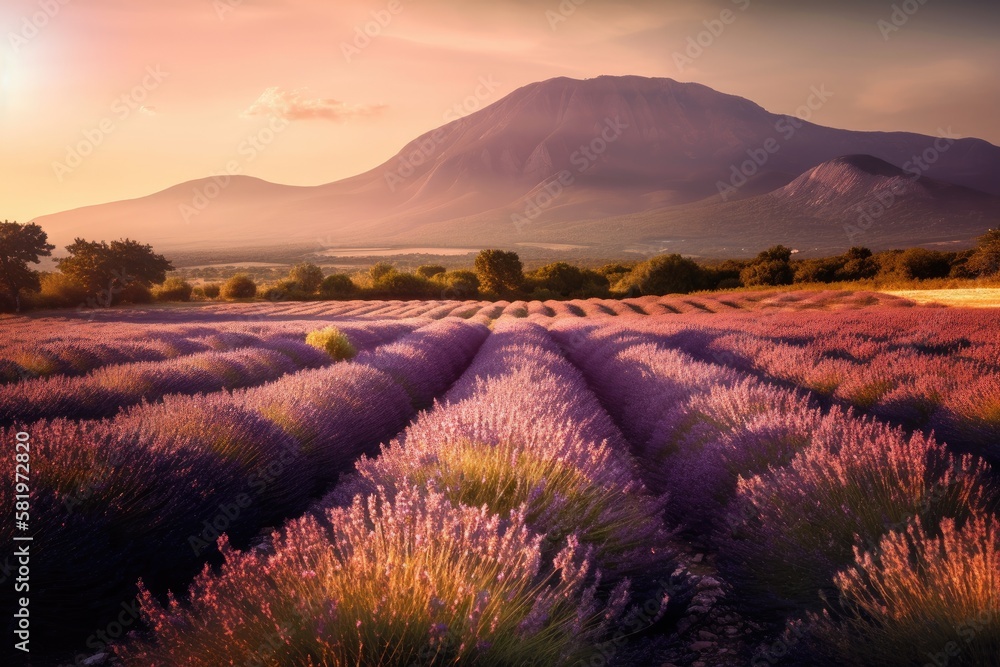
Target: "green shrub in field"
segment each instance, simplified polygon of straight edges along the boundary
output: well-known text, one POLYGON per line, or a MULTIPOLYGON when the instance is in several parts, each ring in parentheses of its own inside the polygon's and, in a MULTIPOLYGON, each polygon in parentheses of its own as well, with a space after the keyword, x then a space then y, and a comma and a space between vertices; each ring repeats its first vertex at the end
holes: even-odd
POLYGON ((244 274, 240 274, 232 277, 221 287, 221 296, 225 299, 249 299, 254 297, 257 292, 257 287, 255 282, 248 276, 244 274))
POLYGON ((435 275, 432 280, 441 287, 441 298, 455 300, 463 300, 478 298, 480 284, 478 276, 474 272, 465 270, 458 270, 435 275))
POLYGON ((113 297, 113 303, 146 304, 152 303, 154 299, 154 295, 148 287, 140 283, 132 282, 113 297))
POLYGON ((435 284, 427 279, 415 274, 393 271, 382 276, 373 282, 370 295, 376 298, 405 299, 428 299, 437 296, 439 291, 435 284))
POLYGON ((425 265, 417 268, 415 272, 418 275, 424 278, 430 279, 437 275, 443 274, 447 272, 446 267, 438 265, 425 265))
POLYGON ((190 301, 193 291, 192 285, 180 278, 176 277, 170 277, 163 283, 155 288, 153 292, 154 298, 158 301, 166 302, 175 301, 185 302, 190 301))
POLYGON ((86 302, 90 295, 84 287, 65 274, 56 272, 42 274, 40 280, 41 288, 39 292, 31 295, 31 306, 36 307, 46 308, 75 307, 86 302))
POLYGON ((201 289, 203 294, 205 298, 209 299, 213 299, 218 298, 221 292, 221 286, 217 283, 205 283, 201 289))
POLYGON ((655 257, 637 266, 632 272, 621 279, 615 286, 615 292, 648 295, 664 295, 674 293, 689 293, 702 288, 705 276, 704 271, 695 261, 677 254, 672 254, 655 257))
POLYGON ((302 284, 294 280, 287 278, 267 287, 260 291, 260 296, 266 299, 274 302, 283 301, 301 301, 308 300, 311 294, 302 284))
POLYGON ((323 279, 319 289, 322 296, 328 299, 337 299, 348 298, 357 293, 357 287, 349 276, 345 274, 333 274, 323 279))
POLYGON ((314 264, 306 263, 302 263, 293 267, 290 271, 287 279, 297 284, 304 293, 308 294, 313 294, 318 291, 323 280, 323 273, 321 268, 314 264))
POLYGON ((333 326, 311 332, 307 335, 306 342, 307 344, 327 352, 336 360, 343 360, 352 358, 357 354, 356 350, 347 337, 338 329, 333 326))

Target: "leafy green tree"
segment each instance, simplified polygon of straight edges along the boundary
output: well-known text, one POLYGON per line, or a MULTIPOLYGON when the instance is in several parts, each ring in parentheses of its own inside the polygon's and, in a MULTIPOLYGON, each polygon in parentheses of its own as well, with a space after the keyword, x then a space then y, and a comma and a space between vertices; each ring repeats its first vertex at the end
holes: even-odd
POLYGON ((835 258, 826 258, 822 259, 809 259, 796 263, 794 270, 794 283, 829 283, 836 280, 838 272, 842 267, 842 262, 835 258))
POLYGON ((447 268, 440 265, 425 265, 417 268, 415 273, 419 276, 429 279, 437 275, 443 274, 447 272, 447 268))
POLYGON ((42 256, 50 256, 54 246, 47 242, 47 235, 36 223, 20 224, 4 220, 0 225, 0 281, 14 302, 16 311, 21 309, 21 292, 26 291, 39 291, 40 285, 38 272, 28 267, 29 263, 38 264, 42 256))
POLYGON ((305 291, 302 284, 290 278, 285 278, 257 291, 257 295, 272 302, 295 301, 301 301, 308 300, 311 294, 305 291))
POLYGON ((776 245, 758 254, 756 261, 761 262, 769 262, 773 261, 778 262, 789 262, 793 253, 791 249, 782 245, 776 245))
POLYGON ((714 290, 719 289, 730 289, 737 288, 741 286, 740 276, 741 272, 746 265, 746 261, 729 259, 703 268, 705 272, 705 288, 714 290))
POLYGON ((983 236, 979 237, 976 249, 966 264, 967 270, 977 275, 986 277, 1000 274, 1000 228, 988 230, 983 236))
POLYGON ((386 262, 378 262, 369 268, 369 277, 372 283, 376 283, 380 280, 396 271, 396 269, 393 265, 386 262))
POLYGON ((373 284, 373 290, 375 295, 386 298, 411 299, 430 298, 436 294, 437 290, 431 282, 420 276, 410 273, 394 271, 383 276, 373 284))
POLYGON ((435 275, 433 281, 442 287, 441 298, 448 300, 466 300, 478 297, 480 284, 478 276, 474 272, 466 270, 458 270, 435 275))
POLYGON ((843 257, 843 264, 837 272, 836 276, 837 280, 853 281, 873 278, 879 271, 878 262, 874 259, 872 251, 864 247, 851 247, 843 257))
POLYGON ((794 280, 794 272, 789 261, 794 251, 782 245, 777 245, 759 253, 752 263, 741 271, 740 278, 743 285, 748 286, 772 286, 791 285, 794 280))
POLYGON ((701 289, 705 281, 705 271, 694 261, 679 254, 671 254, 654 257, 638 265, 626 279, 615 288, 628 293, 637 293, 643 295, 664 295, 674 293, 688 293, 701 289))
POLYGON ((570 295, 574 297, 585 298, 597 297, 595 298, 608 298, 611 284, 607 277, 597 271, 590 269, 582 269, 583 283, 582 287, 575 293, 570 295))
POLYGON ((607 264, 597 269, 597 273, 605 277, 609 284, 613 286, 631 273, 634 266, 616 263, 607 264))
POLYGON ((333 274, 323 279, 320 288, 320 292, 322 296, 328 299, 342 299, 352 297, 357 291, 357 287, 348 275, 344 274, 333 274))
POLYGON ((920 248, 909 248, 903 252, 898 261, 899 272, 901 276, 907 279, 921 280, 947 277, 951 269, 952 254, 920 248))
POLYGON ((289 280, 293 281, 299 285, 302 291, 308 294, 315 294, 319 289, 324 277, 322 269, 317 265, 309 263, 301 263, 292 267, 288 275, 289 280))
POLYGON ((581 291, 587 282, 587 277, 580 268, 564 262, 556 262, 542 267, 529 273, 528 278, 539 288, 552 291, 564 297, 568 297, 573 293, 581 291))
POLYGON ((781 286, 793 284, 794 275, 789 262, 771 261, 755 262, 743 270, 740 275, 741 282, 745 286, 781 286))
POLYGON ((502 295, 514 292, 521 288, 524 282, 523 266, 518 255, 514 252, 490 249, 480 251, 475 260, 475 270, 483 289, 488 292, 502 295))
POLYGON ((89 293, 98 294, 105 305, 111 305, 116 295, 123 294, 131 287, 138 286, 148 289, 151 285, 164 282, 168 271, 173 269, 171 262, 161 255, 154 253, 151 247, 129 239, 124 239, 111 242, 90 242, 77 238, 67 249, 69 256, 58 261, 60 271, 85 288, 89 293))

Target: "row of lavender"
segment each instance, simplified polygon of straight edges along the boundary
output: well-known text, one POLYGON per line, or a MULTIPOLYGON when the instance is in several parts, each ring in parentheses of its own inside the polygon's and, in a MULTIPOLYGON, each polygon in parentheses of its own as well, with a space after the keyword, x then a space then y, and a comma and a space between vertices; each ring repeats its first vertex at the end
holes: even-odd
MULTIPOLYGON (((836 291, 751 292, 686 295, 652 296, 618 299, 588 299, 532 301, 478 301, 472 300, 305 302, 266 302, 205 304, 197 308, 173 309, 130 309, 126 311, 87 311, 74 319, 100 323, 115 322, 164 325, 202 323, 213 324, 222 319, 335 319, 342 321, 420 317, 434 319, 449 317, 469 318, 478 315, 491 318, 536 318, 641 316, 689 313, 720 313, 736 311, 859 309, 875 306, 912 308, 913 302, 883 293, 836 291)), ((17 327, 18 319, 6 319, 5 324, 17 327)), ((68 321, 71 317, 50 319, 68 321)), ((21 321, 29 327, 31 321, 21 321)))
MULTIPOLYGON (((37 320, 8 320, 3 323, 4 345, 0 355, 0 385, 53 376, 82 376, 104 367, 124 364, 176 360, 190 355, 232 351, 261 344, 261 340, 285 337, 297 338, 317 326, 316 322, 307 320, 280 322, 260 320, 215 321, 210 325, 173 324, 159 325, 153 328, 146 324, 127 321, 93 322, 80 323, 65 319, 49 318, 37 320)), ((413 330, 429 319, 392 322, 340 322, 342 329, 359 348, 368 348, 381 344, 390 336, 413 330)))
MULTIPOLYGON (((240 348, 227 352, 212 351, 190 354, 170 360, 112 364, 101 367, 82 377, 55 376, 32 379, 0 387, 0 426, 53 418, 90 419, 112 417, 125 408, 147 401, 157 401, 170 394, 193 395, 256 386, 305 369, 316 369, 334 363, 330 355, 304 343, 305 334, 296 328, 282 327, 280 331, 261 338, 239 333, 240 348)), ((377 326, 346 326, 342 329, 356 348, 362 351, 378 347, 416 329, 420 321, 386 321, 377 326)))
POLYGON ((442 664, 506 665, 583 663, 592 659, 606 661, 621 642, 600 643, 618 623, 620 638, 654 621, 665 609, 665 590, 657 590, 647 608, 632 608, 623 619, 633 582, 670 574, 671 553, 660 515, 664 501, 644 491, 621 435, 577 371, 564 359, 542 327, 526 323, 499 324, 468 370, 435 410, 423 414, 375 459, 362 458, 355 473, 312 512, 274 535, 273 553, 226 551, 226 564, 220 573, 203 572, 192 587, 188 601, 161 606, 147 594, 142 608, 151 632, 116 648, 126 664, 150 666, 354 664, 407 665, 442 664))
POLYGON ((67 323, 57 325, 45 322, 29 328, 24 327, 18 336, 5 324, 5 343, 0 362, 0 383, 11 383, 33 378, 57 375, 82 375, 102 366, 113 364, 162 361, 196 353, 231 350, 254 343, 255 336, 237 333, 225 333, 205 327, 194 328, 189 326, 167 328, 163 331, 152 332, 146 327, 116 325, 104 327, 73 327, 67 323), (69 328, 70 334, 64 333, 69 328))
POLYGON ((619 326, 597 328, 565 323, 558 326, 558 338, 625 431, 644 465, 647 483, 654 490, 671 490, 668 517, 705 539, 747 606, 758 610, 807 612, 808 623, 793 619, 777 650, 764 649, 753 663, 912 665, 947 651, 959 651, 965 665, 994 665, 1000 648, 1000 532, 992 514, 996 501, 985 462, 970 456, 956 456, 931 437, 905 433, 838 408, 823 413, 805 395, 765 384, 727 367, 701 362, 678 350, 650 343, 647 334, 619 326))
POLYGON ((951 444, 986 457, 995 464, 1000 460, 1000 356, 1000 312, 942 309, 876 310, 864 314, 775 316, 770 318, 720 317, 695 329, 680 327, 670 343, 706 360, 723 362, 742 370, 800 387, 900 425, 935 432, 951 444))
MULTIPOLYGON (((12 438, 14 430, 28 430, 36 447, 32 460, 32 530, 50 558, 39 559, 31 574, 40 592, 33 596, 33 636, 41 647, 80 646, 96 619, 113 619, 117 608, 135 597, 135 581, 142 575, 153 590, 184 584, 213 553, 216 537, 224 532, 241 545, 263 528, 300 513, 360 455, 399 432, 418 409, 446 390, 470 361, 489 331, 483 325, 446 319, 420 329, 396 342, 359 355, 354 361, 301 372, 251 389, 191 396, 169 395, 160 403, 135 406, 112 419, 83 421, 55 419, 7 430, 3 436, 12 438)), ((3 506, 12 506, 12 491, 7 484, 0 491, 3 506)), ((10 544, 10 528, 0 539, 10 544)), ((4 586, 5 605, 12 589, 4 586)))

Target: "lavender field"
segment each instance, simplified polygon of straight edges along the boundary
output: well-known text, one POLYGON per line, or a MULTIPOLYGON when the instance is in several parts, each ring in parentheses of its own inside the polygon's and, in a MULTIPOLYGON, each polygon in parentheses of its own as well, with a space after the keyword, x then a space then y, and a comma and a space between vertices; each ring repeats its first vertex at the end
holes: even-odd
MULTIPOLYGON (((567 302, 338 302, 260 303, 98 311, 0 319, 0 428, 5 443, 26 432, 32 442, 30 488, 32 664, 164 667, 375 665, 943 666, 1000 664, 1000 528, 996 468, 1000 463, 1000 310, 922 306, 884 293, 775 291, 567 302)), ((3 578, 14 576, 14 524, 2 523, 3 578)), ((15 486, 0 485, 2 507, 15 507, 15 486)), ((15 608, 13 587, 3 586, 0 605, 15 608)))

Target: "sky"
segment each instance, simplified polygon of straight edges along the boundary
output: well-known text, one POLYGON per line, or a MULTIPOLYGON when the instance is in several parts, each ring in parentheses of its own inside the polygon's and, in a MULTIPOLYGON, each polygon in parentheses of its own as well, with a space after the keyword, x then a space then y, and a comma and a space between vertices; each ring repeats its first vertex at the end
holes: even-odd
POLYGON ((825 86, 833 96, 810 120, 823 125, 857 130, 897 130, 978 137, 1000 146, 1000 39, 1000 2, 963 0, 898 0, 894 2, 786 0, 633 1, 593 0, 491 1, 401 0, 3 0, 0 17, 0 219, 22 220, 77 207, 142 196, 237 165, 241 173, 284 184, 315 185, 355 175, 382 164, 416 136, 496 101, 523 85, 559 76, 638 75, 692 81, 747 98, 776 113, 795 113, 815 87, 825 86))

